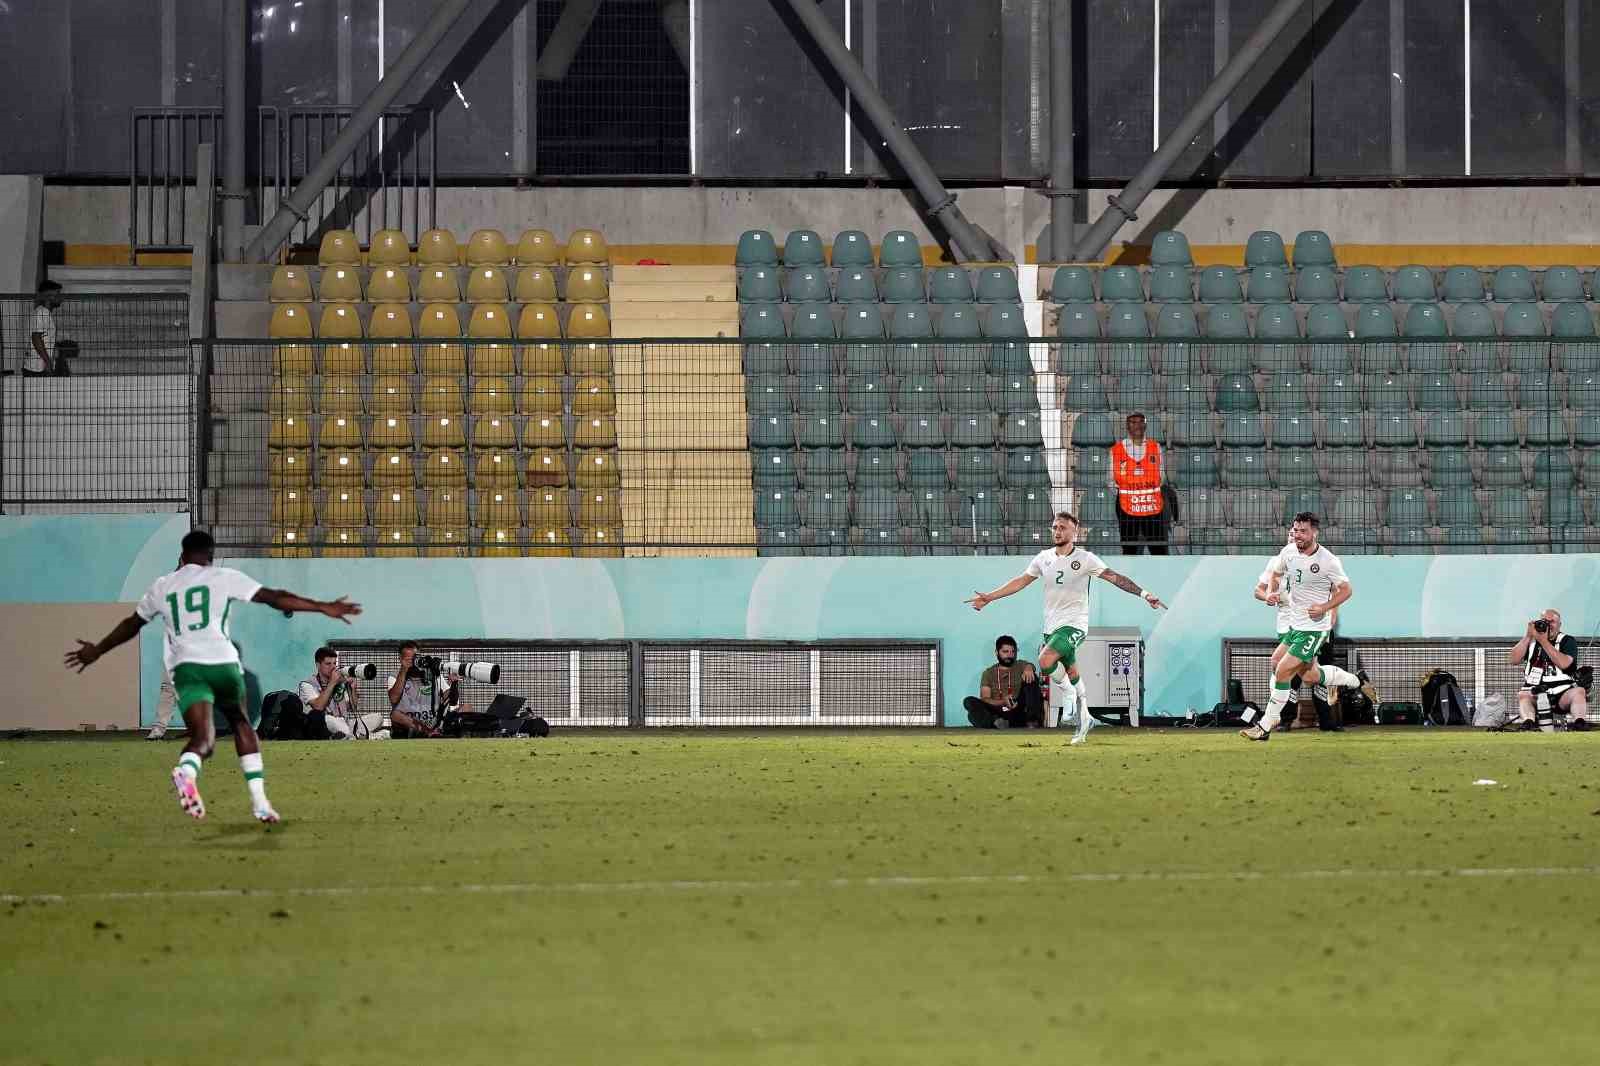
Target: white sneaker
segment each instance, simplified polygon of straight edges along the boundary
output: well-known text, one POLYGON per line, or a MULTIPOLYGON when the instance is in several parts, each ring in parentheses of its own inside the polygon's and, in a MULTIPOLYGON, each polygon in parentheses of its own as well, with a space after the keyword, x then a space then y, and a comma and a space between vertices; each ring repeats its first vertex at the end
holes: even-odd
POLYGON ((1086 740, 1089 732, 1101 723, 1090 713, 1085 701, 1080 701, 1077 708, 1077 722, 1073 737, 1070 742, 1073 746, 1080 744, 1086 740))
POLYGON ((278 824, 281 820, 277 812, 268 804, 259 806, 253 808, 253 816, 259 821, 265 824, 278 824))
POLYGON ((166 726, 158 724, 152 727, 147 734, 145 739, 151 741, 156 741, 161 740, 165 737, 167 730, 166 726))

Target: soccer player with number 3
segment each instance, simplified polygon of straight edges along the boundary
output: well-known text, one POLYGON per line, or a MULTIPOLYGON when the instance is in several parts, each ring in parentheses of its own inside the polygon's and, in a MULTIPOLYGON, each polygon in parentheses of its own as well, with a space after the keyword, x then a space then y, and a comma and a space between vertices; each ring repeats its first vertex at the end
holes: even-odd
POLYGON ((213 565, 214 541, 205 531, 194 531, 183 537, 179 569, 156 580, 130 615, 98 643, 79 640, 79 647, 66 653, 65 665, 81 672, 111 650, 133 638, 146 623, 160 617, 165 628, 164 660, 172 678, 189 739, 170 777, 182 811, 197 819, 205 818, 205 808, 196 784, 203 760, 212 755, 215 737, 212 710, 214 704, 230 725, 256 819, 269 825, 281 819, 266 798, 259 740, 244 708, 244 680, 237 651, 230 641, 227 626, 233 600, 267 604, 285 612, 313 612, 344 621, 361 613, 361 607, 342 598, 329 602, 310 600, 282 590, 266 588, 240 571, 213 565))

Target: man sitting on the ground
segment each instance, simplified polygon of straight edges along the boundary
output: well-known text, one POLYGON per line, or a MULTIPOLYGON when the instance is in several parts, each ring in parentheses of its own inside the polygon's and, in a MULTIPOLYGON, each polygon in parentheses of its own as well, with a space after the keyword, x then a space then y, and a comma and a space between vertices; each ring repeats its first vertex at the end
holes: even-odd
POLYGON ((971 724, 979 728, 1005 728, 1043 725, 1043 695, 1038 674, 1033 664, 1017 660, 1017 642, 1011 635, 1003 635, 996 640, 995 650, 997 662, 981 674, 979 696, 966 698, 964 702, 971 724))

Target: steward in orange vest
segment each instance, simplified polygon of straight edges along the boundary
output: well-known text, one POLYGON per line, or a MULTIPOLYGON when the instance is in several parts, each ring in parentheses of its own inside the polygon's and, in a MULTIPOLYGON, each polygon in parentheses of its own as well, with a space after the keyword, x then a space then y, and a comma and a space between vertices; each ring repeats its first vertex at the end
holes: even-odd
POLYGON ((1117 511, 1124 554, 1138 554, 1143 546, 1153 555, 1167 555, 1167 519, 1162 488, 1164 479, 1163 454, 1159 444, 1145 436, 1145 416, 1135 412, 1127 417, 1128 437, 1113 444, 1110 450, 1112 483, 1118 494, 1117 511))

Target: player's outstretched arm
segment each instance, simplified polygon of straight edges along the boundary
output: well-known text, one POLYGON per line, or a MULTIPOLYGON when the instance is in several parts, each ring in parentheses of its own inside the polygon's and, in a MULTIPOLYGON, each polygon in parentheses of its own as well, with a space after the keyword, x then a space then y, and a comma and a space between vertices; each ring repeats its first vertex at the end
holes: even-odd
POLYGON ((80 639, 78 643, 79 647, 68 651, 64 657, 65 666, 69 669, 75 668, 80 673, 108 652, 133 638, 145 624, 145 620, 135 613, 122 620, 103 640, 93 643, 80 639))
POLYGON ((253 602, 266 604, 287 613, 302 612, 318 613, 349 623, 349 618, 361 614, 361 606, 347 601, 343 596, 333 601, 319 601, 305 598, 284 590, 262 587, 253 598, 253 602))
POLYGON ((975 611, 980 611, 989 603, 995 600, 1009 596, 1030 585, 1036 579, 1033 575, 1025 573, 1011 580, 997 589, 987 593, 976 592, 974 596, 963 601, 964 603, 972 606, 975 611))
POLYGON ((1166 606, 1161 600, 1148 590, 1143 589, 1130 579, 1113 570, 1106 568, 1099 575, 1102 579, 1127 592, 1145 599, 1153 609, 1159 609, 1166 606))

